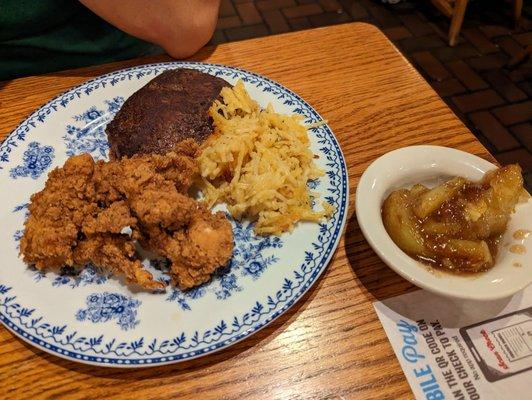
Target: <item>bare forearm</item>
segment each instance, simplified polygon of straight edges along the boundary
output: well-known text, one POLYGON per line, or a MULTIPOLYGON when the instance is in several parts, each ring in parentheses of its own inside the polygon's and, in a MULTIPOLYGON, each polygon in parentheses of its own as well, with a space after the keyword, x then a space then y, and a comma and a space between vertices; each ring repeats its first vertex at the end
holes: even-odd
POLYGON ((220 0, 154 0, 150 1, 142 0, 81 0, 79 1, 102 18, 118 28, 138 38, 160 45, 172 56, 176 58, 184 58, 194 53, 209 41, 216 25, 220 0))

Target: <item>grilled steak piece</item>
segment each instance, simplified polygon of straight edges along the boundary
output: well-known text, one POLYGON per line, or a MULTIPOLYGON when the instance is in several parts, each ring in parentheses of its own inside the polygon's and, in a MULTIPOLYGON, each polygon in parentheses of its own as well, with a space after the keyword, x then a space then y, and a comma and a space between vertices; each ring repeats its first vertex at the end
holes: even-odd
POLYGON ((201 143, 213 132, 212 120, 208 114, 208 110, 219 95, 222 88, 231 85, 223 79, 191 69, 177 69, 164 72, 152 80, 126 100, 122 107, 112 121, 106 127, 110 148, 111 157, 117 158, 142 153, 157 153, 164 154, 179 142, 190 137, 201 143))

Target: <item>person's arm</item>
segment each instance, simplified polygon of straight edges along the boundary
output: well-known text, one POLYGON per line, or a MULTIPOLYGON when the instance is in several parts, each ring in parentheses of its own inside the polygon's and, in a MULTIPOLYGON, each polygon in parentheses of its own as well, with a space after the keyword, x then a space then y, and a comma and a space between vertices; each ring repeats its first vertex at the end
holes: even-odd
POLYGON ((119 29, 131 35, 160 46, 171 56, 175 58, 185 58, 195 53, 209 41, 214 31, 217 22, 220 0, 111 0, 80 0, 80 2, 102 18, 119 29))

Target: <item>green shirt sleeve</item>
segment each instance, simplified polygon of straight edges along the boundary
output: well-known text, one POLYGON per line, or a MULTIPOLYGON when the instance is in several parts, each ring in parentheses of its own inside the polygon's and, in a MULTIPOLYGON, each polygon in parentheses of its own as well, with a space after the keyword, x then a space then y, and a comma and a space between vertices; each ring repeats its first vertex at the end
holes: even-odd
POLYGON ((164 53, 161 48, 124 33, 97 16, 76 0, 0 0, 0 81, 23 76, 41 74, 61 70, 122 60, 146 55, 164 53))

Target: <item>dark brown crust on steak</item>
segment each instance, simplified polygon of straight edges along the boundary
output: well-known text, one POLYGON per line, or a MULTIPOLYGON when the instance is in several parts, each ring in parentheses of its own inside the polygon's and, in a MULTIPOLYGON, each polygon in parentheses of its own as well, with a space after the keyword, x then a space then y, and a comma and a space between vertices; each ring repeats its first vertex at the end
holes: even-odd
POLYGON ((138 154, 155 153, 164 154, 170 150, 178 143, 188 138, 194 139, 200 144, 211 135, 213 131, 212 120, 207 113, 214 100, 218 98, 222 88, 230 85, 223 79, 191 69, 177 69, 164 72, 155 78, 128 98, 112 121, 108 124, 106 130, 110 146, 111 157, 116 158, 138 154))

